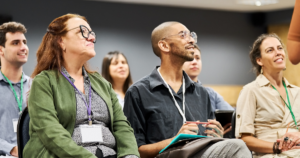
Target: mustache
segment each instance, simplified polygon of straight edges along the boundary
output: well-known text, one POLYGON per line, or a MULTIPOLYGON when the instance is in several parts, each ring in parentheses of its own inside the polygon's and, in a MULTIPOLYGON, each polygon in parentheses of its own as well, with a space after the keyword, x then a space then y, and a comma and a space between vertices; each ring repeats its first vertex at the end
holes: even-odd
POLYGON ((193 45, 189 45, 184 48, 186 48, 190 47, 195 48, 195 46, 193 45))

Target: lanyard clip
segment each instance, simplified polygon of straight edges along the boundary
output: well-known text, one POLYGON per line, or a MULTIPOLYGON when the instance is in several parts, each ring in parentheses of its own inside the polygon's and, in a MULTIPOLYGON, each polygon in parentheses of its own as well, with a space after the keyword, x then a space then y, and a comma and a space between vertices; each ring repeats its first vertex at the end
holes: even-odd
POLYGON ((89 121, 89 125, 92 125, 92 119, 90 118, 92 118, 90 114, 88 117, 89 119, 88 123, 89 121))

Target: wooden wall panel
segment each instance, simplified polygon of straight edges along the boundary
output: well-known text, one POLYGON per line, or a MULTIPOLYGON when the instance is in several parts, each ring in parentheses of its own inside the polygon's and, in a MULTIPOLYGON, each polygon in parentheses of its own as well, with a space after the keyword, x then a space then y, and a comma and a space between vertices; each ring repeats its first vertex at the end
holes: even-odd
POLYGON ((210 87, 212 88, 222 96, 226 102, 228 102, 231 106, 235 107, 236 105, 236 104, 239 94, 243 87, 243 85, 203 85, 206 87, 210 87))
MULTIPOLYGON (((296 65, 294 65, 289 61, 288 57, 287 50, 285 50, 286 52, 286 69, 284 72, 284 76, 290 83, 300 87, 300 64, 296 65)), ((289 28, 289 24, 281 24, 279 25, 270 25, 268 28, 268 32, 271 33, 276 33, 281 39, 285 46, 286 46, 287 41, 287 37, 289 28)))

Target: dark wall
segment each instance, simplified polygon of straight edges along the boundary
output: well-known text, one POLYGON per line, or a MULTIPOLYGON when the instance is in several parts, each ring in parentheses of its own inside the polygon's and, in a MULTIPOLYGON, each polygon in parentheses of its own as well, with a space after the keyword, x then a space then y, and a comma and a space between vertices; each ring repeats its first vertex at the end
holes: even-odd
POLYGON ((292 17, 293 11, 293 9, 284 9, 286 10, 282 10, 270 12, 266 13, 267 20, 266 18, 267 25, 268 24, 270 25, 275 24, 283 24, 290 23, 292 17))
POLYGON ((43 1, 39 0, 24 0, 20 1, 12 0, 1 2, 1 7, 0 14, 11 15, 15 21, 21 22, 27 27, 28 31, 26 35, 30 52, 29 61, 24 66, 24 72, 30 76, 36 64, 36 59, 35 54, 48 25, 53 19, 67 13, 77 13, 87 17, 91 26, 97 35, 97 42, 95 46, 97 54, 90 62, 93 68, 97 68, 101 72, 102 59, 107 52, 115 50, 121 50, 128 58, 134 82, 148 74, 155 68, 155 66, 160 64, 160 60, 156 57, 152 51, 150 40, 150 36, 152 31, 156 26, 165 21, 179 21, 198 34, 198 42, 202 52, 203 69, 199 79, 205 84, 245 84, 254 80, 255 76, 251 71, 251 64, 248 56, 249 48, 257 36, 264 32, 265 28, 252 26, 246 13, 220 11, 153 6, 111 3, 92 1, 62 0, 43 1))

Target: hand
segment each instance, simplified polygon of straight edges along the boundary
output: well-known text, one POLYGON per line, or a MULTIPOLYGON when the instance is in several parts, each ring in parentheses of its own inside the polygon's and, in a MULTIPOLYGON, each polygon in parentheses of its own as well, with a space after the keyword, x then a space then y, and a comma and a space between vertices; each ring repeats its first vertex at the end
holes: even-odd
POLYGON ((300 143, 300 132, 289 132, 285 134, 282 138, 277 140, 277 142, 280 142, 279 147, 280 150, 282 150, 282 152, 293 149, 300 149, 300 146, 298 146, 296 145, 300 143), (284 140, 285 137, 288 137, 289 139, 287 142, 285 141, 284 140), (292 141, 289 141, 291 140, 292 138, 292 141))
POLYGON ((224 130, 224 135, 229 132, 230 132, 232 128, 231 123, 226 124, 223 128, 225 131, 224 130))
POLYGON ((203 125, 204 127, 209 128, 211 129, 206 129, 205 133, 209 136, 216 137, 218 137, 223 138, 224 130, 220 123, 218 121, 214 120, 208 120, 209 124, 210 123, 212 124, 204 125, 203 125))
POLYGON ((193 123, 189 124, 186 123, 184 124, 183 125, 179 131, 176 136, 180 134, 181 133, 186 134, 190 134, 197 135, 199 130, 198 125, 193 123))
POLYGON ((10 155, 17 157, 18 157, 18 147, 16 146, 11 150, 10 155))

